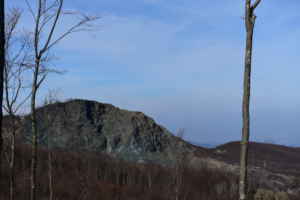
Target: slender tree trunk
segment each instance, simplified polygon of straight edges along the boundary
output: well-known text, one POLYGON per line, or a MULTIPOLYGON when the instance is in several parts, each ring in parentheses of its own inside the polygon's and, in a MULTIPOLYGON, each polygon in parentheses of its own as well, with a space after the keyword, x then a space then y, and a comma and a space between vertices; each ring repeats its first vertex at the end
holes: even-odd
POLYGON ((37 129, 36 110, 36 102, 37 84, 39 69, 40 64, 40 60, 38 59, 37 58, 35 65, 35 69, 34 74, 32 87, 31 106, 31 116, 32 136, 32 146, 31 175, 31 192, 30 199, 32 200, 36 200, 36 180, 37 162, 37 150, 38 142, 37 135, 38 137, 37 129))
MULTIPOLYGON (((11 136, 11 150, 10 167, 10 200, 14 200, 15 186, 15 140, 16 128, 14 124, 11 136)), ((13 119, 13 123, 15 124, 14 120, 16 119, 13 119)))
MULTIPOLYGON (((32 123, 31 121, 32 131, 32 149, 31 168, 31 200, 36 200, 36 177, 37 159, 37 127, 36 122, 35 103, 35 98, 32 98, 31 109, 31 117, 32 123)), ((33 93, 32 95, 34 95, 33 93)))
POLYGON ((2 124, 3 112, 2 108, 3 96, 3 84, 4 78, 5 60, 5 5, 4 0, 0 0, 0 177, 1 179, 2 160, 3 139, 2 134, 2 124))
POLYGON ((240 162, 240 171, 239 194, 239 200, 245 200, 247 197, 247 177, 248 151, 248 147, 250 131, 250 118, 249 107, 250 103, 251 81, 251 73, 252 55, 253 33, 254 26, 256 17, 254 14, 254 8, 258 5, 260 1, 256 1, 255 6, 251 6, 251 0, 246 0, 245 15, 245 23, 247 35, 246 36, 246 41, 245 58, 244 62, 245 68, 244 74, 243 95, 242 113, 243 120, 242 139, 241 143, 240 162))
POLYGON ((243 124, 242 137, 241 148, 240 169, 240 200, 242 200, 246 199, 247 183, 247 176, 248 154, 248 148, 250 129, 250 117, 249 108, 250 98, 251 70, 251 59, 252 37, 252 33, 247 33, 247 39, 246 56, 244 78, 244 86, 243 107, 243 124))
POLYGON ((49 187, 49 200, 53 200, 53 177, 52 162, 52 154, 49 149, 48 147, 48 171, 49 187))

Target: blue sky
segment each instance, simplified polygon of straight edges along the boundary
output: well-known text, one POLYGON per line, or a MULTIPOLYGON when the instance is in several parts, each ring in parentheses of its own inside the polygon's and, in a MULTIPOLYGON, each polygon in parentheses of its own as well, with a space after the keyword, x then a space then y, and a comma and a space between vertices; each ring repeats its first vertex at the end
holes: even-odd
MULTIPOLYGON (((67 70, 66 74, 49 76, 40 93, 40 99, 49 88, 59 88, 63 98, 85 98, 110 103, 122 108, 144 112, 173 132, 180 128, 184 128, 186 132, 186 139, 200 143, 222 143, 240 139, 243 65, 245 38, 244 21, 243 23, 244 1, 230 0, 223 1, 215 0, 206 1, 202 0, 132 0, 128 1, 118 0, 66 0, 65 9, 78 10, 101 17, 97 24, 98 31, 74 34, 56 46, 55 53, 59 59, 56 64, 57 68, 67 70)), ((251 140, 272 142, 289 145, 300 145, 300 91, 300 78, 299 57, 300 43, 299 0, 279 1, 263 1, 256 11, 257 17, 254 42, 251 107, 251 140)), ((63 18, 58 31, 62 31, 66 25, 72 23, 73 19, 63 18)), ((24 26, 30 27, 30 18, 24 20, 24 26)), ((23 1, 19 0, 14 5, 24 7, 23 1)), ((28 0, 34 4, 35 0, 28 0)))

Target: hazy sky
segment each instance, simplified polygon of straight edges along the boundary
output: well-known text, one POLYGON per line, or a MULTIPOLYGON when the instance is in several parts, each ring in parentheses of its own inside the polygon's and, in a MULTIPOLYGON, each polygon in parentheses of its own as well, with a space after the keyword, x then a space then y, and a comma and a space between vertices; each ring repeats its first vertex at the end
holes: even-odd
MULTIPOLYGON (((244 5, 243 0, 139 0, 65 0, 65 9, 78 10, 102 17, 98 22, 98 32, 76 33, 58 45, 55 50, 56 56, 60 58, 57 62, 57 68, 69 71, 64 75, 51 75, 40 92, 40 99, 49 88, 60 88, 63 98, 79 98, 90 99, 109 103, 125 109, 142 111, 173 132, 180 128, 186 128, 186 139, 201 143, 222 143, 240 139, 241 129, 241 114, 243 63, 245 42, 245 28, 243 19, 244 5)), ((300 49, 300 0, 278 1, 263 0, 256 11, 257 17, 254 42, 251 109, 251 140, 273 142, 290 145, 300 145, 300 73, 298 53, 300 49)), ((60 31, 73 21, 69 17, 61 20, 60 31)), ((30 18, 26 18, 23 25, 30 27, 30 18)), ((16 4, 24 8, 23 0, 18 0, 16 4)), ((28 0, 34 4, 36 0, 28 0)))

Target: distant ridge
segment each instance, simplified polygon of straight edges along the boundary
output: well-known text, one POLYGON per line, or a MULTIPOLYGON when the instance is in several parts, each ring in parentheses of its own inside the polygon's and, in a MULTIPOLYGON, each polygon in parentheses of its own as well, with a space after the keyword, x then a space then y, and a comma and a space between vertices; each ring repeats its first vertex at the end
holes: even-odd
MULTIPOLYGON (((263 143, 254 142, 250 142, 249 147, 249 165, 260 167, 273 172, 283 173, 287 174, 300 176, 300 148, 290 147, 282 145, 263 143)), ((235 141, 220 145, 213 149, 215 158, 219 160, 222 160, 228 163, 237 164, 239 163, 240 149, 240 141, 235 141)))
POLYGON ((202 143, 190 141, 188 142, 194 145, 199 147, 210 148, 214 148, 218 146, 220 144, 214 144, 206 143, 202 143))

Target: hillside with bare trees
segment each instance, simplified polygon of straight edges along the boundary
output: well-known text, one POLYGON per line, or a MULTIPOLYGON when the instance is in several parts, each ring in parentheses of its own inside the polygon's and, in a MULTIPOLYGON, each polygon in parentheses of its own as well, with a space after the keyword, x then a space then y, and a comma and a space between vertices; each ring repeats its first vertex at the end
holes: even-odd
MULTIPOLYGON (((71 100, 66 102, 56 102, 37 109, 37 117, 40 123, 38 129, 41 134, 38 140, 41 147, 40 151, 42 164, 40 170, 51 169, 51 173, 58 173, 56 162, 61 162, 62 170, 66 170, 64 164, 71 167, 79 165, 72 160, 79 160, 75 162, 89 162, 93 163, 90 169, 82 169, 82 173, 91 170, 89 177, 97 176, 99 172, 98 165, 102 165, 103 160, 110 160, 104 166, 115 165, 114 167, 107 167, 115 170, 109 173, 121 173, 120 177, 112 175, 116 178, 106 178, 107 181, 116 180, 115 184, 125 177, 127 183, 130 176, 121 172, 142 167, 142 171, 136 172, 146 179, 142 184, 134 183, 138 185, 149 184, 159 186, 160 181, 155 182, 153 178, 159 175, 149 175, 147 167, 154 168, 160 173, 165 173, 166 183, 170 188, 173 183, 177 196, 182 194, 178 191, 187 184, 192 188, 198 184, 193 185, 192 177, 205 176, 201 178, 194 178, 200 181, 217 181, 225 182, 228 186, 220 190, 224 192, 231 188, 228 195, 235 196, 237 191, 237 180, 239 165, 239 150, 240 146, 238 142, 233 142, 209 149, 193 145, 174 135, 162 126, 157 124, 153 119, 140 112, 135 112, 121 109, 109 104, 105 104, 93 101, 81 100, 71 100), (51 165, 49 161, 49 152, 51 152, 51 165), (92 161, 84 160, 91 157, 92 161), (70 156, 71 162, 67 157, 70 156)), ((250 176, 249 183, 253 192, 260 188, 276 192, 286 192, 292 195, 297 195, 300 177, 296 169, 300 166, 299 148, 295 148, 271 144, 255 143, 250 143, 249 154, 249 172, 250 176)), ((31 134, 28 115, 19 118, 20 127, 17 137, 17 143, 22 146, 17 159, 23 159, 20 153, 28 152, 31 134)), ((9 149, 7 147, 5 156, 10 156, 9 149)), ((4 134, 9 124, 4 124, 4 134)), ((9 117, 5 117, 3 122, 10 121, 9 117)), ((45 176, 42 180, 46 179, 53 176, 45 176)), ((217 185, 213 190, 219 190, 217 185)), ((81 174, 88 180, 87 175, 81 174)), ((52 182, 58 178, 51 178, 52 182)), ((123 186, 129 190, 130 186, 123 186)), ((59 179, 64 176, 58 175, 59 179)), ((23 172, 27 172, 24 167, 23 172)))

